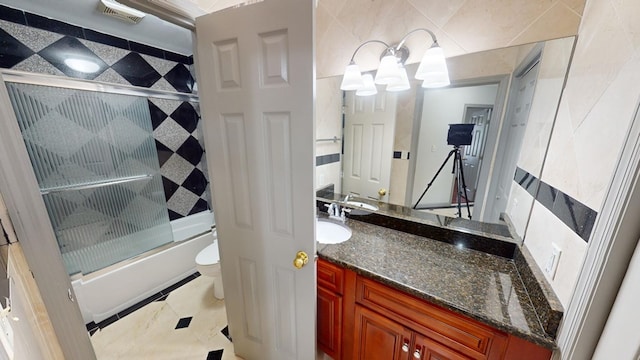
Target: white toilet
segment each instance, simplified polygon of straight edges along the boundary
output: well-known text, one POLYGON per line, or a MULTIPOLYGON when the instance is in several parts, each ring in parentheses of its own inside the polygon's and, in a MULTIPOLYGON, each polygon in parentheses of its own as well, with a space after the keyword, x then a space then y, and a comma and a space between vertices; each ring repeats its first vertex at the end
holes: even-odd
POLYGON ((202 275, 213 278, 214 288, 214 297, 218 299, 224 299, 224 293, 222 283, 220 260, 217 236, 214 229, 213 236, 214 240, 212 244, 206 247, 197 254, 195 261, 196 261, 197 269, 202 275))

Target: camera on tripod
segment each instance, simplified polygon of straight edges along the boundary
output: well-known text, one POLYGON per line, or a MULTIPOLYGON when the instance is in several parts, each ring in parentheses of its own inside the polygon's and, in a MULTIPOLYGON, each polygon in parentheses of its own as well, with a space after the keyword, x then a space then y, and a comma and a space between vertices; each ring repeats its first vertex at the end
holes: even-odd
POLYGON ((464 176, 462 157, 460 150, 460 146, 468 145, 472 145, 474 124, 450 124, 447 136, 447 145, 454 145, 454 149, 450 151, 448 155, 432 179, 427 185, 424 191, 413 207, 415 210, 420 202, 434 182, 450 158, 454 157, 452 172, 456 178, 455 185, 456 183, 458 217, 462 217, 461 199, 464 199, 466 206, 468 217, 471 220, 471 215, 468 198, 467 189, 464 176))
POLYGON ((450 124, 449 127, 447 139, 447 144, 455 146, 472 145, 472 134, 475 124, 450 124))

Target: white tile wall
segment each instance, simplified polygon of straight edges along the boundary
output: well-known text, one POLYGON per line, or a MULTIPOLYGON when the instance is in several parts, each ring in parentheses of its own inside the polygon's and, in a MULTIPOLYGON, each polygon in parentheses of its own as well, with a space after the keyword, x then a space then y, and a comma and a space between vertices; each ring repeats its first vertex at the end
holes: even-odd
MULTIPOLYGON (((434 31, 447 57, 573 35, 577 33, 585 0, 511 0, 506 6, 503 0, 449 1, 425 0, 387 0, 383 1, 353 0, 346 2, 335 0, 320 0, 317 10, 317 77, 333 76, 342 73, 357 46, 367 40, 374 38, 396 44, 410 29, 427 28, 434 31)), ((421 55, 432 43, 425 33, 412 35, 406 42, 412 53, 407 63, 419 62, 421 55)), ((362 68, 371 69, 376 67, 382 49, 375 45, 364 47, 355 59, 362 68)))
MULTIPOLYGON (((640 2, 631 0, 588 0, 580 27, 577 45, 568 79, 559 110, 542 176, 542 180, 566 193, 595 210, 600 210, 630 123, 637 108, 640 95, 640 26, 636 16, 640 13, 640 2)), ((550 251, 552 241, 562 243, 563 253, 556 277, 552 282, 552 286, 563 302, 568 303, 588 245, 554 217, 540 204, 536 204, 524 242, 542 268, 550 251)))
POLYGON ((586 243, 558 218, 541 204, 536 202, 533 208, 531 219, 526 234, 525 244, 542 269, 543 269, 551 253, 552 248, 551 243, 557 244, 562 251, 555 276, 552 280, 546 272, 545 276, 552 286, 556 294, 566 308, 571 298, 587 247, 586 243), (530 241, 533 239, 544 239, 547 241, 530 241))

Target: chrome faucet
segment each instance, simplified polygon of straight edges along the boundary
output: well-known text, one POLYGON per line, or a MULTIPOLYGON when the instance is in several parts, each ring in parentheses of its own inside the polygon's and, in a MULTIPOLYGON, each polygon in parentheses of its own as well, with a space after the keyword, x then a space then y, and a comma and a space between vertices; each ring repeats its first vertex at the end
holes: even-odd
POLYGON ((342 207, 337 203, 332 203, 330 204, 326 204, 324 205, 328 208, 327 210, 330 219, 334 219, 339 220, 344 223, 345 221, 346 223, 346 213, 351 211, 349 209, 342 207))
POLYGON ((351 194, 347 194, 344 199, 343 202, 343 203, 347 203, 349 200, 351 196, 351 194))

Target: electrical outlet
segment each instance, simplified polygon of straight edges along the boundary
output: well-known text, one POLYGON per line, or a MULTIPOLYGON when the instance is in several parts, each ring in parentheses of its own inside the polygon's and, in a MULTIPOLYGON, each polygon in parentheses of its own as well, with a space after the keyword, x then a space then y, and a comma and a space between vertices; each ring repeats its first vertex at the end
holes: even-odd
POLYGON ((559 261, 562 251, 560 247, 556 244, 552 242, 552 250, 550 255, 545 266, 544 270, 548 275, 551 280, 553 280, 555 276, 559 261))

